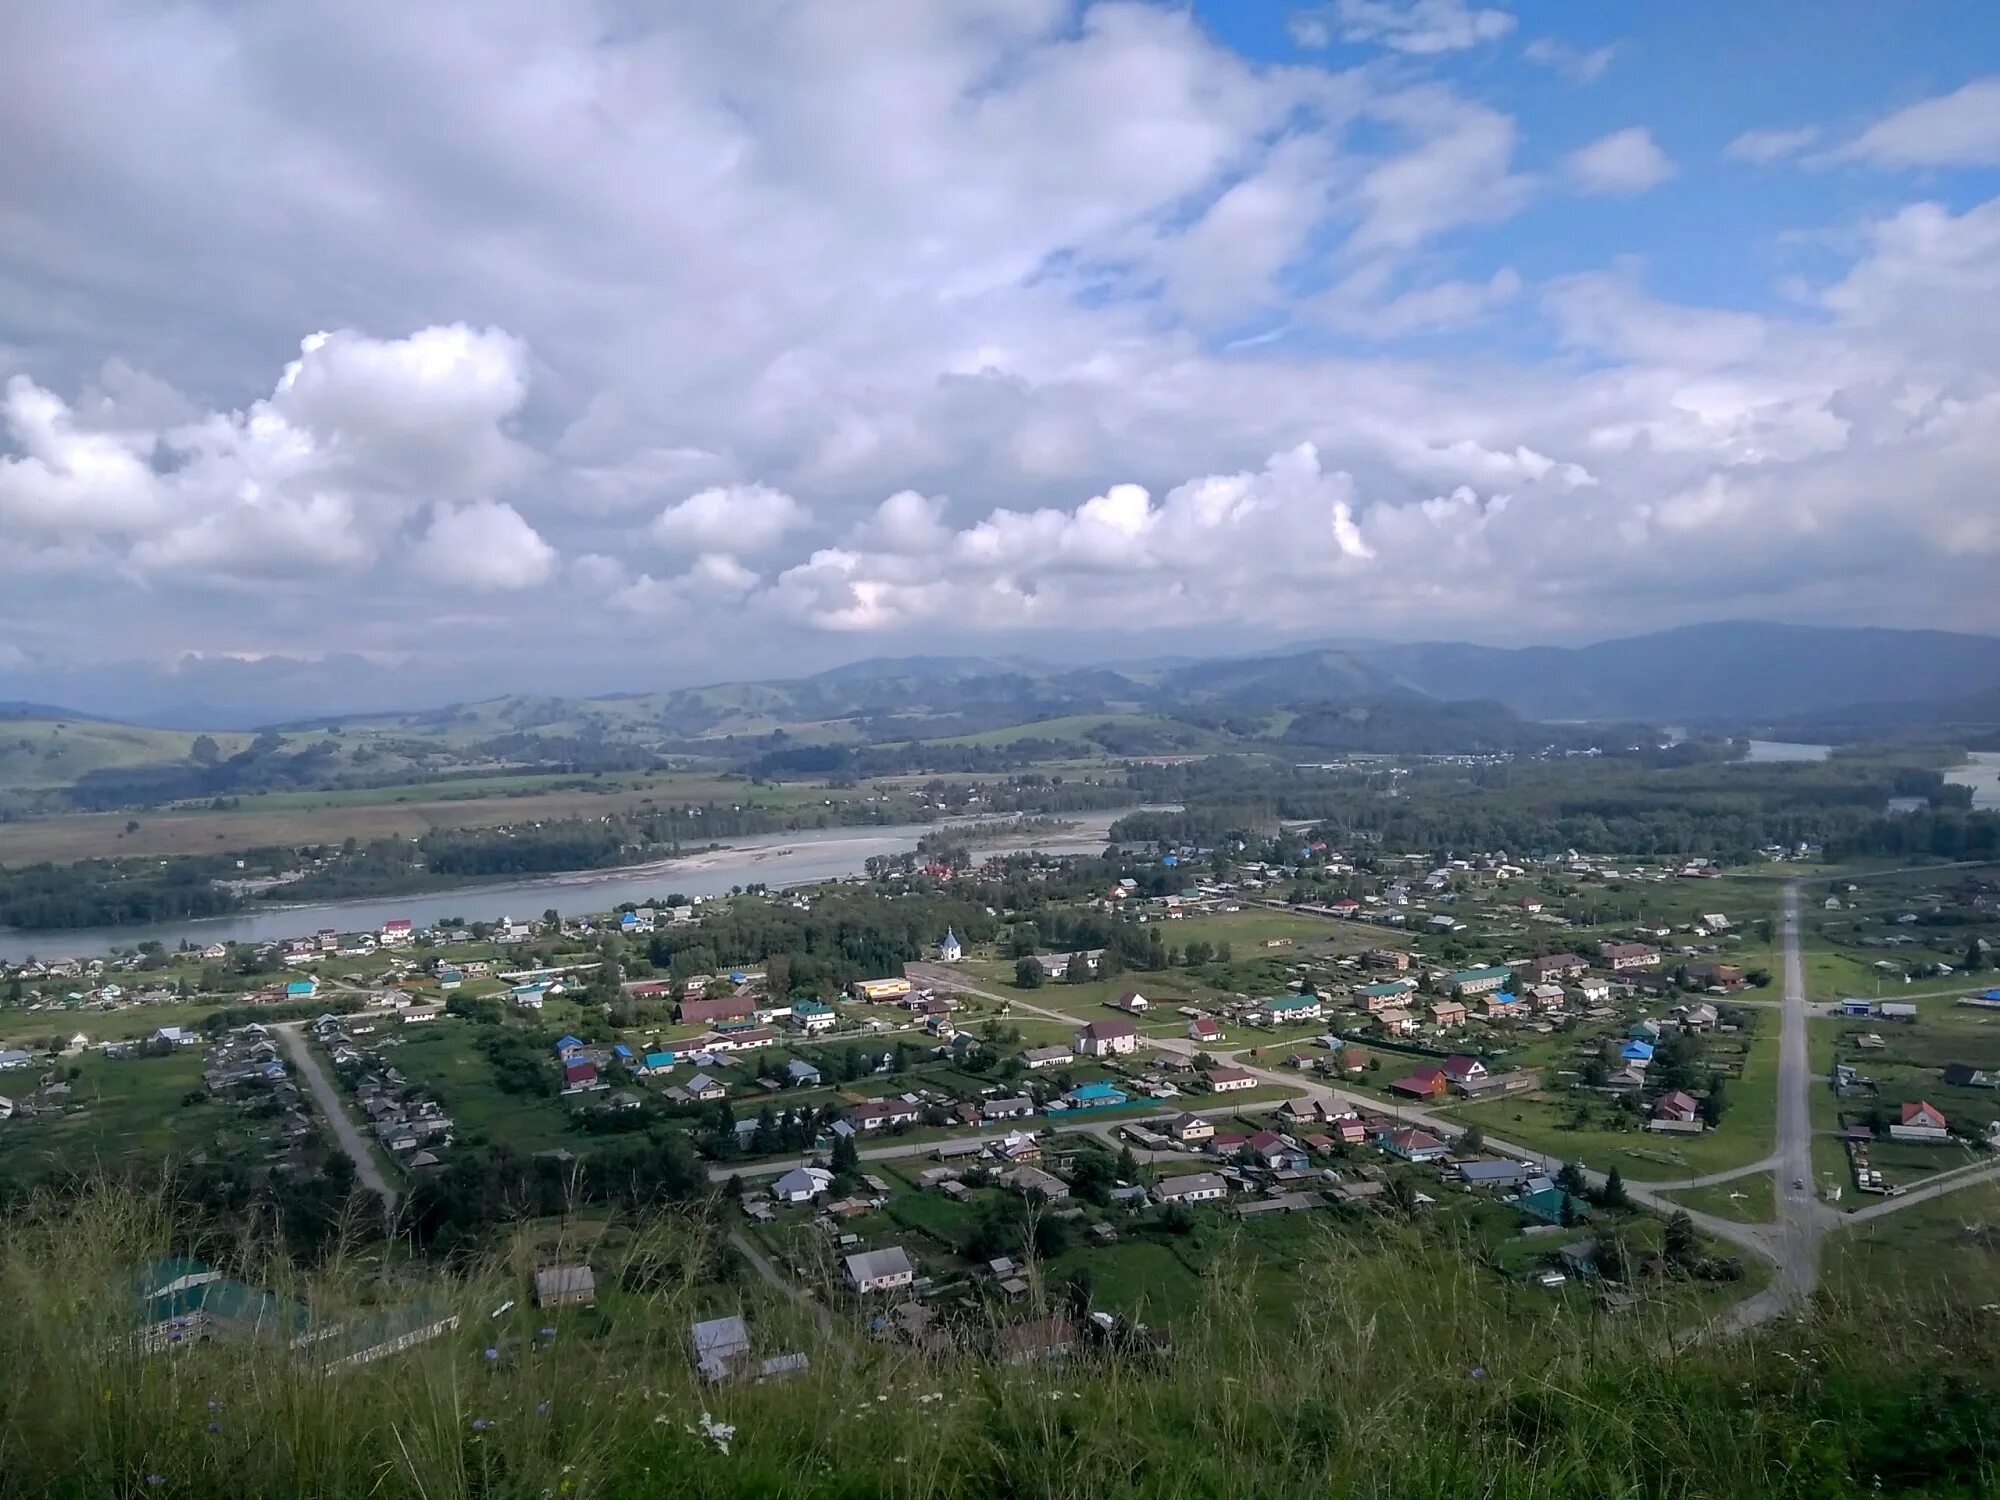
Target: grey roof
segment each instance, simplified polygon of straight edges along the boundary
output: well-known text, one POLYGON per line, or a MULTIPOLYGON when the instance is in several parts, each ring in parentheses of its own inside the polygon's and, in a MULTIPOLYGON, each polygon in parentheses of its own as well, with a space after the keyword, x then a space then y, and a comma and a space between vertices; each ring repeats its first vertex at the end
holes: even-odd
POLYGON ((1509 1182, 1525 1181, 1532 1169, 1523 1163, 1511 1161, 1473 1161, 1460 1164, 1458 1171, 1462 1180, 1476 1183, 1509 1182))
POLYGON ((846 1257, 845 1265, 850 1278, 857 1282, 909 1273, 914 1270, 904 1249, 899 1246, 891 1246, 883 1249, 858 1253, 846 1257))
POLYGON ((690 1078, 685 1085, 685 1091, 691 1095, 700 1093, 711 1087, 724 1087, 720 1081, 705 1073, 698 1073, 690 1078))
POLYGON ((589 1266, 548 1267, 535 1273, 534 1282, 538 1297, 547 1297, 594 1292, 594 1274, 589 1266))
POLYGON ((1177 1198, 1195 1192, 1222 1190, 1226 1191, 1227 1183, 1219 1174, 1202 1172, 1164 1180, 1155 1185, 1155 1196, 1162 1201, 1177 1198))
POLYGON ((749 1352, 751 1345, 745 1322, 740 1315, 693 1323, 691 1331, 692 1346, 697 1364, 702 1364, 712 1359, 723 1359, 749 1352))

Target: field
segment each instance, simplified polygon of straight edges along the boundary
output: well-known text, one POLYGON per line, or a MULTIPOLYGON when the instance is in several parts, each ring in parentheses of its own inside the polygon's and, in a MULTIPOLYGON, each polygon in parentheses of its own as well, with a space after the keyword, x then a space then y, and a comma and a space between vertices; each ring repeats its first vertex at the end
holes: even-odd
POLYGON ((1438 1112, 1462 1124, 1477 1124, 1489 1134, 1603 1171, 1615 1166, 1634 1182, 1674 1180, 1746 1165, 1767 1156, 1774 1146, 1777 1046, 1775 1034, 1752 1038, 1740 1077, 1727 1080, 1728 1109, 1720 1126, 1697 1136, 1650 1133, 1642 1129, 1606 1129, 1607 1110, 1603 1103, 1541 1093, 1453 1105, 1438 1112), (1581 1103, 1591 1123, 1578 1128, 1574 1122, 1581 1103))
POLYGON ((787 809, 859 794, 800 784, 752 786, 748 781, 697 773, 660 773, 581 778, 573 776, 489 777, 467 782, 438 782, 343 791, 270 793, 245 796, 229 810, 187 809, 74 815, 0 823, 0 863, 68 862, 87 858, 211 854, 259 847, 417 837, 433 829, 464 828, 578 817, 593 818, 669 805, 726 803, 787 809))
MULTIPOLYGON (((150 729, 84 719, 53 720, 0 718, 0 790, 25 790, 69 785, 87 772, 187 759, 197 735, 191 732, 150 729)), ((222 756, 235 753, 251 742, 251 735, 223 733, 212 736, 222 756)))
MULTIPOLYGON (((112 1059, 86 1054, 55 1064, 60 1076, 76 1071, 67 1108, 28 1119, 18 1117, 0 1123, 0 1178, 39 1175, 51 1167, 84 1174, 99 1166, 117 1168, 158 1163, 214 1144, 216 1130, 235 1126, 240 1117, 232 1107, 207 1100, 183 1104, 183 1096, 202 1087, 202 1049, 190 1047, 164 1057, 112 1059)), ((43 1070, 32 1068, 0 1073, 0 1092, 18 1099, 29 1094, 43 1070)))
POLYGON ((1927 1309, 1942 1302, 1958 1309, 1980 1308, 2000 1301, 2000 1184, 1986 1183, 1968 1187, 1838 1232, 1827 1241, 1824 1259, 1824 1282, 1828 1295, 1836 1299, 1900 1297, 1927 1309))
POLYGON ((560 1148, 576 1149, 583 1136, 571 1127, 568 1110, 560 1099, 504 1093, 497 1087, 490 1062, 476 1043, 483 1031, 452 1019, 424 1028, 402 1028, 381 1051, 382 1058, 414 1082, 434 1092, 453 1119, 461 1141, 484 1139, 525 1153, 560 1148))
POLYGON ((1664 1195, 1672 1202, 1693 1210, 1724 1218, 1751 1223, 1771 1222, 1776 1216, 1776 1175, 1770 1172, 1762 1172, 1699 1188, 1681 1190, 1664 1195))
POLYGON ((2000 1115, 2000 1087, 1955 1086, 1944 1082, 1944 1067, 1953 1063, 1990 1071, 2000 1080, 2000 1012, 1955 1006, 1945 999, 1920 1005, 1918 1019, 1912 1022, 1828 1020, 1814 1024, 1815 1041, 1824 1030, 1833 1036, 1831 1061, 1851 1066, 1874 1086, 1836 1101, 1832 1124, 1872 1123, 1878 1115, 1893 1122, 1904 1103, 1923 1099, 1942 1111, 1951 1122, 1981 1136, 2000 1115), (1879 1036, 1882 1046, 1861 1047, 1860 1040, 1879 1036))

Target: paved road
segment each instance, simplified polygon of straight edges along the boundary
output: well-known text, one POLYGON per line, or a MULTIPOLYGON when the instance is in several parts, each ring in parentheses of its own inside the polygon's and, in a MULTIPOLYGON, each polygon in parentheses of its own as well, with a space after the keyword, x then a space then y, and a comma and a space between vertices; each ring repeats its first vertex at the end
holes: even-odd
POLYGON ((383 1199, 385 1215, 393 1215, 398 1195, 382 1174, 367 1140, 358 1130, 346 1112, 338 1092, 307 1045, 303 1033, 303 1022, 288 1022, 274 1027, 282 1036, 297 1068, 306 1081, 322 1116, 331 1127, 339 1143, 354 1165, 358 1179, 383 1199))

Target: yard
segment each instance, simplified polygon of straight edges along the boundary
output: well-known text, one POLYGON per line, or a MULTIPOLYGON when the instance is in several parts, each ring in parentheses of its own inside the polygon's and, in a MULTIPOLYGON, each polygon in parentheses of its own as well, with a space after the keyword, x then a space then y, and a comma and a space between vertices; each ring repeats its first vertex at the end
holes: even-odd
POLYGON ((1719 1217, 1750 1223, 1769 1223, 1776 1218, 1776 1174, 1771 1172, 1762 1172, 1699 1188, 1681 1190, 1664 1195, 1672 1202, 1689 1209, 1719 1217))
MULTIPOLYGON (((0 1122, 0 1179, 31 1180, 52 1169, 85 1173, 97 1168, 149 1166, 214 1146, 218 1130, 248 1133, 256 1127, 232 1106, 205 1098, 183 1104, 183 1098, 202 1089, 202 1049, 189 1047, 163 1057, 111 1059, 87 1054, 55 1065, 59 1074, 77 1073, 65 1108, 0 1122)), ((28 1096, 44 1070, 37 1068, 0 1073, 0 1093, 19 1100, 28 1096)))

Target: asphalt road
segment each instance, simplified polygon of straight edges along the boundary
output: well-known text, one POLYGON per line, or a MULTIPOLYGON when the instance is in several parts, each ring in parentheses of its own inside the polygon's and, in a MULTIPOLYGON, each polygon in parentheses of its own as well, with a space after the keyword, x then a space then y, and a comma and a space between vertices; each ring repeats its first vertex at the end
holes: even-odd
POLYGON ((278 1023, 274 1028, 282 1035, 294 1062, 312 1094, 321 1114, 333 1131, 338 1142, 355 1166, 357 1179, 383 1199, 385 1214, 393 1214, 398 1196, 382 1173, 367 1140, 356 1127, 344 1109, 339 1093, 310 1050, 303 1035, 303 1022, 278 1023))

